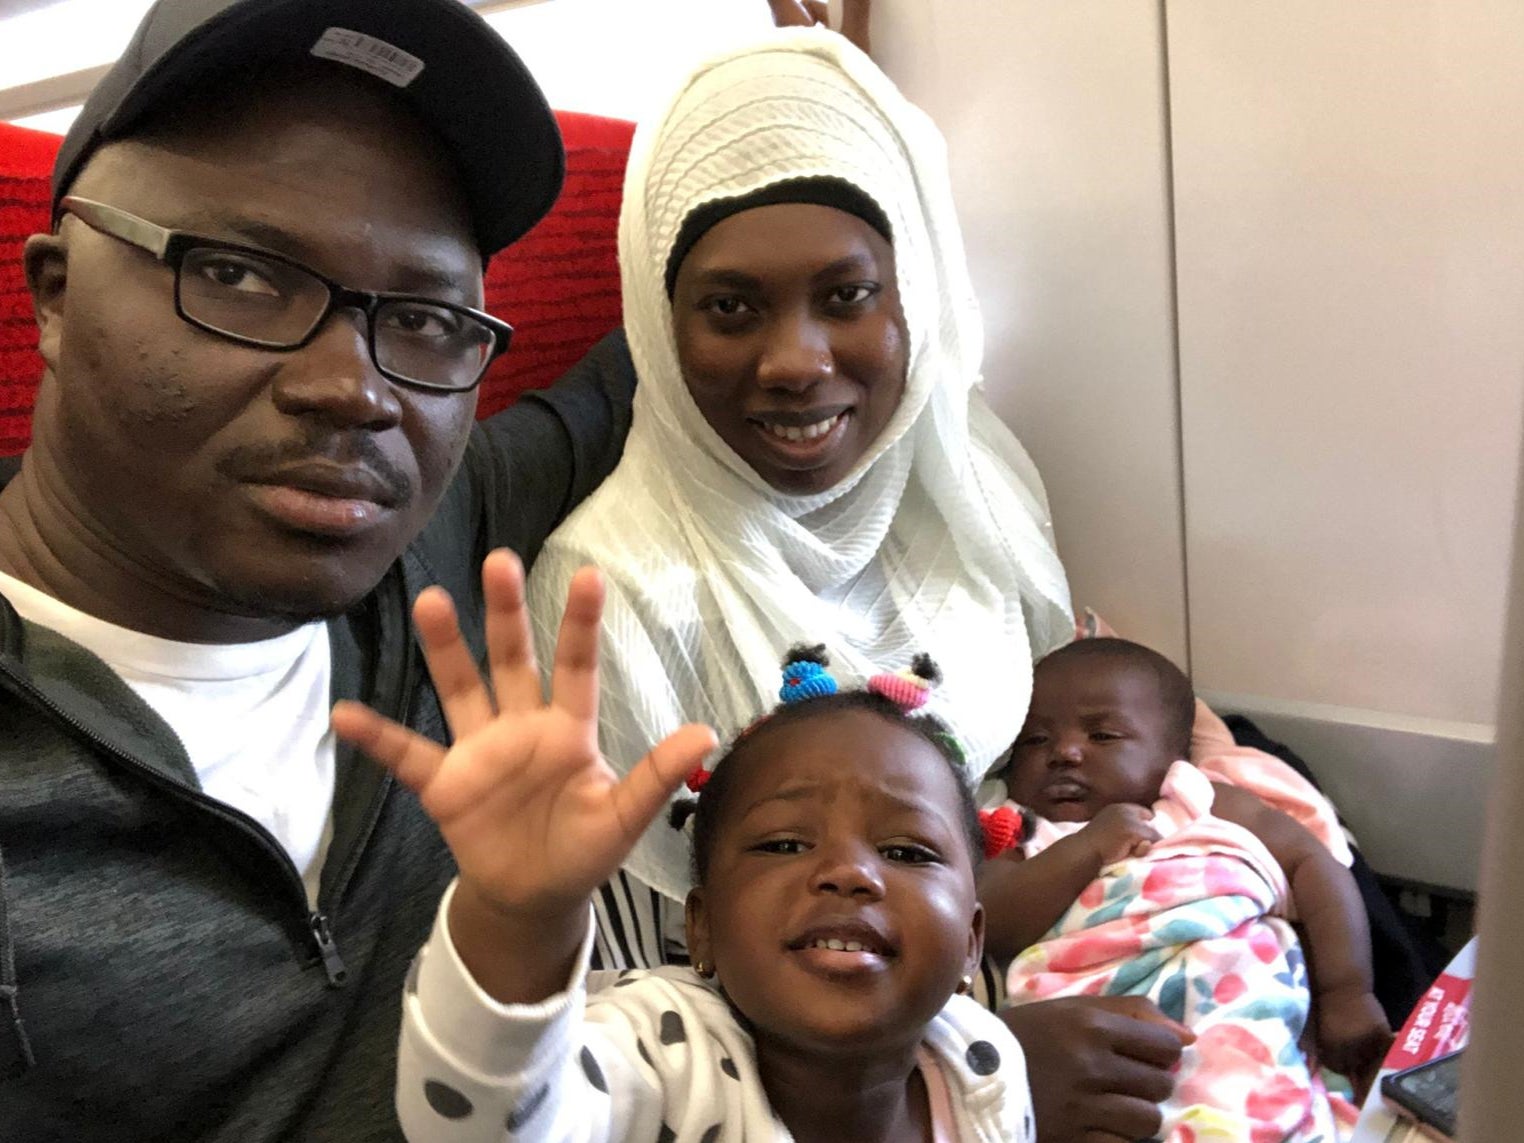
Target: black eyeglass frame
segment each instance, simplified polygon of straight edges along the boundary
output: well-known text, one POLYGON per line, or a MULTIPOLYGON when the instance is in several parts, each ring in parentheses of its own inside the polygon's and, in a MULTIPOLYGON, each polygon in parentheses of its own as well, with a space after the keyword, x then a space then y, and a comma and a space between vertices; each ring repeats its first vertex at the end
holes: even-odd
POLYGON ((510 324, 475 308, 415 294, 367 291, 349 288, 297 261, 270 250, 160 226, 124 210, 84 198, 66 196, 59 202, 59 214, 71 214, 92 229, 144 251, 175 272, 174 304, 177 315, 189 325, 236 343, 276 352, 291 352, 310 344, 336 310, 350 308, 363 312, 366 319, 366 342, 373 366, 390 381, 407 387, 435 392, 456 393, 469 392, 478 386, 493 361, 509 348, 514 330, 510 324), (213 249, 279 263, 309 276, 328 290, 328 303, 307 332, 296 342, 271 342, 224 330, 192 316, 185 312, 181 298, 181 265, 191 249, 213 249), (480 323, 493 336, 493 345, 473 382, 463 386, 439 385, 403 376, 382 365, 377 355, 375 315, 382 305, 394 302, 410 302, 451 311, 480 323))

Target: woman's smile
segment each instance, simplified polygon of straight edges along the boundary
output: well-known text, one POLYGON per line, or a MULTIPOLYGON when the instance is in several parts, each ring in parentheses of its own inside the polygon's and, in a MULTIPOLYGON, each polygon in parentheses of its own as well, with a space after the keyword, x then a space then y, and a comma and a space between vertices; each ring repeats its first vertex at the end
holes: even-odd
POLYGON ((841 447, 848 434, 851 410, 844 410, 819 414, 769 414, 752 419, 751 423, 764 438, 766 444, 778 454, 781 462, 801 466, 823 463, 830 454, 841 447))

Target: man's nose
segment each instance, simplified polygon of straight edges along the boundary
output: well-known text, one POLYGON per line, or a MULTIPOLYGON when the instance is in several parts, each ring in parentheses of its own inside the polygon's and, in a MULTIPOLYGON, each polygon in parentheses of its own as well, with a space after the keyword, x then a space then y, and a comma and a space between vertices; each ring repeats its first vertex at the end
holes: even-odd
POLYGON ((378 430, 394 427, 402 421, 403 406, 394 384, 379 372, 370 349, 368 318, 358 309, 340 309, 331 314, 310 342, 286 355, 273 388, 278 409, 290 415, 319 415, 342 427, 378 430))
POLYGON ((815 316, 806 312, 791 312, 778 315, 770 324, 757 370, 757 382, 764 388, 802 392, 832 376, 834 372, 834 362, 829 331, 815 316))

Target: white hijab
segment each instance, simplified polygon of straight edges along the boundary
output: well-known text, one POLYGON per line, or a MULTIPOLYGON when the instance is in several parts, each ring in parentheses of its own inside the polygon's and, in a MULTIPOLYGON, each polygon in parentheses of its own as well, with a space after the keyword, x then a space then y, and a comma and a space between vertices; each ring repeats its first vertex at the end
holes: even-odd
MULTIPOLYGON (((585 563, 600 567, 610 588, 603 629, 602 749, 622 771, 684 721, 708 722, 727 738, 776 704, 782 655, 794 642, 826 643, 843 688, 906 666, 915 652, 929 651, 946 676, 928 708, 952 725, 967 754, 973 783, 1015 738, 1030 698, 1032 659, 1072 638, 1072 615, 1041 483, 1028 455, 978 395, 983 332, 954 210, 943 140, 933 124, 867 58, 840 36, 814 29, 788 29, 718 57, 688 75, 664 114, 637 129, 625 182, 619 237, 625 324, 638 379, 632 433, 617 471, 552 536, 534 568, 529 595, 541 661, 548 664, 570 576, 585 563), (874 199, 891 222, 900 294, 910 339, 905 395, 887 428, 845 480, 823 493, 800 497, 776 492, 725 445, 699 412, 682 378, 663 272, 680 226, 695 207, 793 178, 843 178, 874 199)), ((682 900, 690 884, 687 838, 658 821, 630 857, 627 870, 673 899, 682 900)))

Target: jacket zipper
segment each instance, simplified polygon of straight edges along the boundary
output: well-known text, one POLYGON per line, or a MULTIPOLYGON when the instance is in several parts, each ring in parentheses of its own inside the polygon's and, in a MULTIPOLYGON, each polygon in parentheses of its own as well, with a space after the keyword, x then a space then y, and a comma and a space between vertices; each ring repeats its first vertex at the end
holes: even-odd
POLYGON ((115 758, 159 788, 197 804, 250 834, 286 868, 288 885, 294 886, 306 919, 306 928, 323 963, 330 988, 340 988, 346 983, 348 974, 332 934, 329 918, 322 910, 308 907, 305 885, 290 856, 263 825, 241 812, 205 794, 172 781, 136 759, 122 753, 101 738, 0 662, 0 669, 23 692, 100 751, 115 758))
POLYGON ((343 986, 347 980, 347 970, 340 956, 332 935, 328 919, 321 911, 315 911, 310 916, 309 923, 319 952, 322 958, 330 985, 336 988, 343 986))

